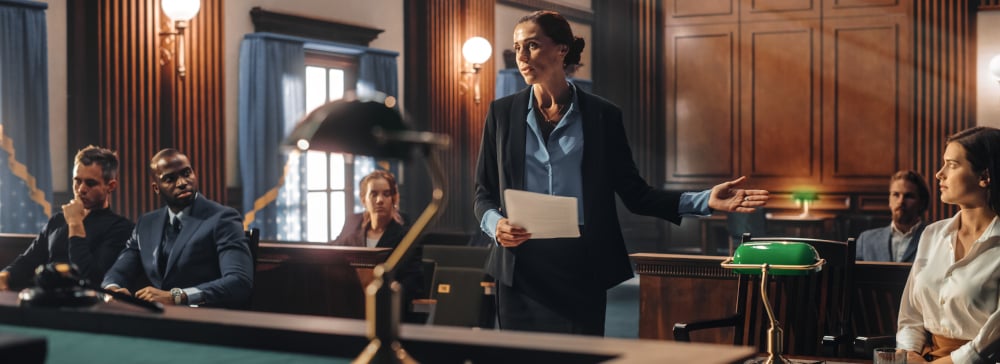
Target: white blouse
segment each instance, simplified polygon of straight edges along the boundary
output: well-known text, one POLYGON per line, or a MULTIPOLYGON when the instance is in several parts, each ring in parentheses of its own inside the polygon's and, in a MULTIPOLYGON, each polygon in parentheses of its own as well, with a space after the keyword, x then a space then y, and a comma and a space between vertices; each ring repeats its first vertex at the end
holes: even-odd
POLYGON ((1000 218, 995 217, 990 225, 974 243, 968 254, 959 261, 954 261, 954 244, 958 227, 958 215, 928 225, 921 236, 915 259, 902 296, 896 339, 898 348, 919 352, 927 339, 927 333, 958 339, 971 340, 950 355, 954 363, 975 363, 986 362, 980 354, 984 348, 1000 338, 1000 258, 1000 218))

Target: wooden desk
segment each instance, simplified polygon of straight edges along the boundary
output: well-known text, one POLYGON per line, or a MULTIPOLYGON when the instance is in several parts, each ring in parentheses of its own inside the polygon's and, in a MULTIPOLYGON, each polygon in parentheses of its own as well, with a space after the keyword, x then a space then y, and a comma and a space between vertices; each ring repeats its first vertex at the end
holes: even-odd
MULTIPOLYGON (((814 212, 806 216, 798 214, 780 213, 767 213, 766 218, 767 236, 780 237, 784 236, 793 237, 814 238, 835 240, 838 235, 838 228, 836 224, 836 214, 814 212)), ((729 246, 728 255, 732 255, 734 247, 728 228, 728 213, 716 213, 710 216, 699 217, 702 253, 706 255, 715 255, 719 253, 718 246, 729 246)))
MULTIPOLYGON (((719 265, 726 257, 710 256, 638 253, 630 255, 640 278, 639 338, 673 340, 672 328, 675 323, 727 317, 735 311, 737 275, 719 265)), ((851 325, 855 335, 870 336, 894 335, 900 299, 912 264, 906 263, 858 262, 855 266, 855 307, 851 325)), ((701 330, 692 334, 692 341, 718 343, 732 343, 733 332, 731 328, 701 330)))
POLYGON ((275 242, 261 242, 256 265, 254 292, 251 308, 256 311, 318 315, 351 318, 364 318, 364 288, 373 278, 373 267, 388 258, 391 248, 376 248, 333 246, 322 244, 310 244, 275 242))
MULTIPOLYGON (((170 306, 162 314, 150 313, 116 302, 81 308, 40 308, 18 307, 15 292, 0 292, 0 324, 31 328, 39 328, 108 335, 105 345, 77 346, 65 349, 90 353, 79 357, 91 357, 97 353, 114 353, 124 360, 142 361, 142 354, 135 354, 124 342, 132 338, 139 338, 203 344, 200 350, 181 353, 185 363, 212 362, 213 351, 220 347, 243 348, 272 352, 296 353, 322 356, 342 362, 358 355, 367 344, 365 322, 360 320, 170 306)), ((679 343, 645 340, 632 340, 550 334, 507 332, 429 326, 403 325, 400 331, 402 345, 416 359, 426 363, 513 363, 517 362, 572 363, 728 363, 741 362, 755 353, 751 348, 719 345, 679 343)))

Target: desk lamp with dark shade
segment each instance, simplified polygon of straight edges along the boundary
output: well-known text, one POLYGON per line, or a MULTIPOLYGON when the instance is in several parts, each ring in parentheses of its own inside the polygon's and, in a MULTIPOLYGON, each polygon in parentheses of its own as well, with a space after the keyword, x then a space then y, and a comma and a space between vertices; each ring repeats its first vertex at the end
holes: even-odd
POLYGON ((365 363, 416 363, 399 344, 400 307, 398 283, 394 282, 395 274, 400 264, 410 253, 415 242, 423 231, 439 214, 445 202, 443 169, 438 159, 437 150, 450 145, 450 138, 446 135, 414 131, 407 125, 399 112, 393 109, 396 101, 391 97, 380 100, 338 100, 322 105, 304 117, 285 140, 284 145, 302 150, 315 150, 405 160, 415 155, 423 155, 426 159, 433 189, 431 201, 384 263, 375 267, 373 280, 366 289, 366 316, 369 344, 354 362, 365 363))
POLYGON ((825 262, 811 245, 806 243, 777 241, 745 243, 737 248, 734 255, 721 263, 722 268, 732 269, 739 274, 760 274, 760 293, 769 321, 769 326, 767 338, 767 347, 768 357, 758 362, 767 364, 782 363, 792 363, 782 356, 783 346, 783 332, 779 323, 776 319, 768 298, 767 289, 769 275, 803 275, 821 270, 825 262))

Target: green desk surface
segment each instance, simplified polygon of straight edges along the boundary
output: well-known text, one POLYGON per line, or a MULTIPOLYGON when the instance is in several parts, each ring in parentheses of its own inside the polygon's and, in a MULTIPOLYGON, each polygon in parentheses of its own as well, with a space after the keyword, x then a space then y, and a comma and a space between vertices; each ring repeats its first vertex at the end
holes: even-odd
POLYGON ((48 342, 48 349, 46 363, 96 363, 100 362, 166 364, 230 363, 253 364, 278 363, 325 363, 350 363, 351 359, 320 356, 189 343, 133 337, 6 325, 0 325, 0 332, 45 337, 48 342))

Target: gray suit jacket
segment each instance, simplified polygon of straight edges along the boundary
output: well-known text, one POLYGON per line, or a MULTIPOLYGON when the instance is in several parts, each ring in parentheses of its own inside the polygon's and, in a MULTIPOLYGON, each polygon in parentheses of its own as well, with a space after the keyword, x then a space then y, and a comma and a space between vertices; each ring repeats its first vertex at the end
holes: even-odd
POLYGON ((166 207, 147 213, 140 217, 125 247, 112 267, 105 276, 102 286, 114 283, 126 288, 146 277, 153 287, 163 290, 194 287, 202 291, 204 305, 240 308, 248 305, 252 288, 253 264, 242 225, 242 216, 235 210, 207 199, 199 194, 181 221, 182 229, 169 254, 165 271, 161 272, 158 267, 155 252, 160 246, 168 215, 166 207))
MULTIPOLYGON (((891 253, 891 225, 862 232, 857 240, 857 255, 856 260, 861 261, 881 261, 890 262, 894 261, 891 253)), ((911 242, 904 253, 903 262, 913 262, 921 234, 927 224, 922 223, 916 228, 911 242)))

